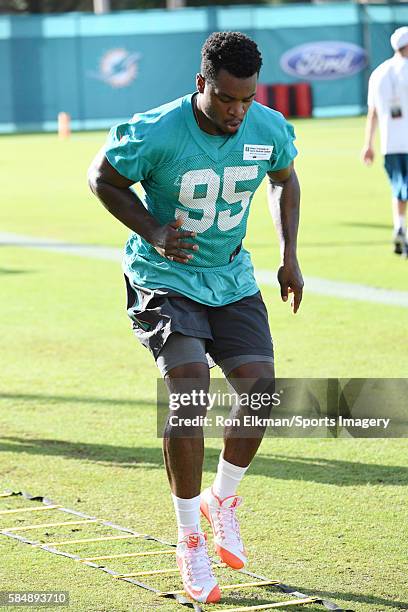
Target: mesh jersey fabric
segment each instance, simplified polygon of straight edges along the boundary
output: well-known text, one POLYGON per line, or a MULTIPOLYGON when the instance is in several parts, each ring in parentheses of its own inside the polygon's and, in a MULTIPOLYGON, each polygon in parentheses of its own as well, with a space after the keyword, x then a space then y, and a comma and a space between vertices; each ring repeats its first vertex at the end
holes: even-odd
POLYGON ((288 124, 281 114, 256 102, 252 104, 236 134, 213 138, 199 128, 194 118, 191 94, 155 109, 135 115, 131 121, 113 127, 109 135, 105 152, 107 159, 118 172, 135 183, 141 182, 145 192, 145 206, 162 226, 182 215, 184 221, 181 229, 198 232, 194 240, 200 247, 188 264, 172 262, 162 256, 146 241, 134 232, 126 243, 123 267, 132 284, 153 289, 166 287, 210 306, 218 306, 233 302, 258 291, 249 254, 244 248, 233 258, 245 235, 248 216, 253 195, 267 173, 287 167, 297 153, 293 143, 295 137, 292 126, 288 124), (252 158, 244 153, 244 145, 265 146, 270 153, 252 158))

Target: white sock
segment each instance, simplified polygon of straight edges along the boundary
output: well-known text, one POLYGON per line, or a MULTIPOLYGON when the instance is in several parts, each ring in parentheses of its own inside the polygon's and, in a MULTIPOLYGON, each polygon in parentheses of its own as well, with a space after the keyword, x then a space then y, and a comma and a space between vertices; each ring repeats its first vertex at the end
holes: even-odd
POLYGON ((200 495, 190 499, 179 498, 172 493, 172 497, 176 515, 178 530, 178 539, 180 540, 187 535, 194 533, 200 533, 200 495))
POLYGON ((222 452, 219 459, 216 477, 212 488, 215 495, 222 500, 228 497, 235 495, 239 484, 243 477, 248 467, 242 467, 234 465, 224 460, 222 452))
POLYGON ((399 201, 395 198, 393 198, 392 203, 393 222, 395 235, 401 229, 404 234, 406 233, 406 214, 400 214, 399 208, 399 201))

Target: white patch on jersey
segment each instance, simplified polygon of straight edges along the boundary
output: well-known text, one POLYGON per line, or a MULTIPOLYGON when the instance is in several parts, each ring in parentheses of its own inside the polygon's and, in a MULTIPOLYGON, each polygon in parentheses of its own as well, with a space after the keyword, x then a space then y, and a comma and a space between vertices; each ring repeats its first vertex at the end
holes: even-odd
POLYGON ((272 154, 273 146, 264 145, 260 145, 254 144, 255 145, 248 144, 244 144, 243 155, 243 160, 269 160, 272 154))

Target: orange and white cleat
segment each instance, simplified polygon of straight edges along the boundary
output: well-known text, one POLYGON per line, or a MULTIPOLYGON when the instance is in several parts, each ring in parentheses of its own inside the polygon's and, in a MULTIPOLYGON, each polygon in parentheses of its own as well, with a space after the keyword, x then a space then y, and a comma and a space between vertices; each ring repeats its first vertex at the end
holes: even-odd
POLYGON ((214 537, 215 549, 221 560, 234 570, 242 569, 247 561, 247 555, 241 539, 239 525, 236 516, 236 509, 242 502, 242 498, 237 496, 231 496, 222 500, 215 495, 210 487, 202 492, 201 497, 200 509, 202 513, 209 522, 212 528, 214 537))
POLYGON ((193 599, 202 603, 217 603, 221 597, 221 593, 216 579, 213 573, 210 560, 208 555, 206 539, 203 533, 194 533, 184 537, 177 545, 176 556, 177 564, 181 574, 185 591, 193 599))

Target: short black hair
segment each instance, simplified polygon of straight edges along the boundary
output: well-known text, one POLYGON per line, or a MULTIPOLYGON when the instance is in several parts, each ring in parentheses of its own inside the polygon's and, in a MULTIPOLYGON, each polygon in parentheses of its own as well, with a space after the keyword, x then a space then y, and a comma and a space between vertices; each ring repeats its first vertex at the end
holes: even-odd
POLYGON ((241 32, 215 32, 208 37, 202 48, 201 73, 206 80, 214 82, 221 67, 237 78, 248 78, 256 73, 259 74, 262 64, 262 56, 255 42, 241 32))

